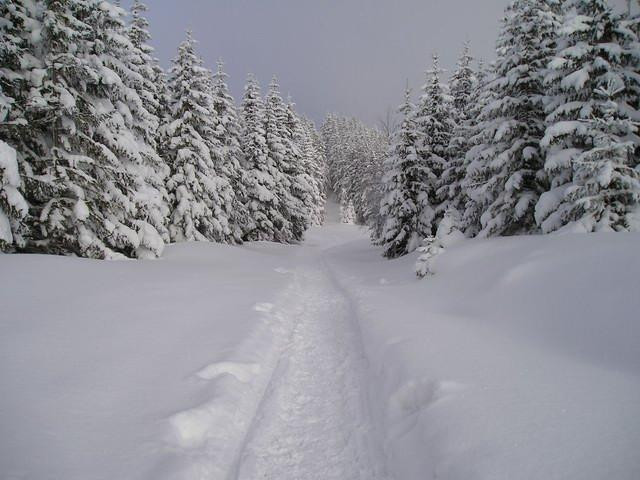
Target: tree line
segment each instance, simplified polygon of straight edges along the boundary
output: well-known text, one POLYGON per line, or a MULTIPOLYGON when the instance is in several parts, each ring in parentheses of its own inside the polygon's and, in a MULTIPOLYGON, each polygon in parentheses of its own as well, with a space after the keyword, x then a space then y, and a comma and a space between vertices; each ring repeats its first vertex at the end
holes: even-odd
POLYGON ((129 14, 108 0, 11 0, 0 3, 0 250, 66 254, 95 258, 159 256, 167 242, 208 241, 236 244, 246 240, 299 242, 308 226, 323 222, 325 172, 323 146, 312 122, 296 113, 293 102, 283 100, 275 76, 263 98, 257 79, 249 75, 239 109, 228 89, 224 65, 219 62, 215 74, 205 67, 190 32, 180 47, 169 71, 165 73, 154 56, 144 4, 135 0, 129 14))
POLYGON ((640 118, 640 53, 638 18, 629 13, 616 13, 606 0, 515 0, 506 8, 496 47, 496 60, 489 65, 475 64, 467 42, 449 82, 444 82, 437 54, 416 104, 408 87, 398 113, 398 122, 384 160, 370 154, 362 147, 350 166, 336 139, 360 136, 353 125, 329 117, 323 129, 330 172, 338 172, 334 187, 347 189, 341 195, 356 204, 355 210, 369 213, 360 219, 371 227, 373 239, 384 247, 384 255, 393 259, 420 248, 428 252, 440 225, 448 232, 460 231, 468 238, 557 232, 640 231, 640 171, 638 125, 640 118), (361 198, 360 181, 380 183, 369 188, 376 193, 369 199, 361 198))

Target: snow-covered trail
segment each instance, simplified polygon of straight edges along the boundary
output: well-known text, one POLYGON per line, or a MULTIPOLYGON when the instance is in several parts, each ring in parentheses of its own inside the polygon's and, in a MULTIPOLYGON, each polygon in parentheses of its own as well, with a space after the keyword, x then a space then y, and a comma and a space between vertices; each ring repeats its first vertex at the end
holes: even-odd
POLYGON ((292 325, 291 337, 283 350, 243 443, 235 471, 231 472, 231 478, 240 480, 263 479, 308 479, 373 480, 386 478, 382 449, 369 408, 366 360, 364 356, 355 313, 349 299, 334 280, 323 259, 324 246, 322 240, 319 245, 303 246, 296 256, 299 262, 291 284, 290 304, 274 306, 292 325))

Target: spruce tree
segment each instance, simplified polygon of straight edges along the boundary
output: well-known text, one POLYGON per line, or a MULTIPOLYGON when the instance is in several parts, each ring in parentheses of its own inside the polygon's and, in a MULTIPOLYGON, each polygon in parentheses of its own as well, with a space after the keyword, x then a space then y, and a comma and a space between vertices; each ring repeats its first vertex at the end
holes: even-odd
POLYGON ((276 185, 279 174, 275 163, 269 153, 265 130, 265 110, 260 91, 259 84, 253 75, 249 75, 246 85, 242 105, 243 130, 242 139, 243 159, 247 176, 247 183, 246 206, 248 210, 250 222, 245 232, 244 239, 251 241, 265 240, 270 241, 275 240, 278 232, 286 222, 279 211, 279 199, 276 192, 276 185))
POLYGON ((555 49, 557 20, 547 0, 516 0, 507 9, 497 45, 498 57, 495 66, 495 77, 489 86, 493 94, 493 101, 485 107, 481 115, 485 125, 483 135, 486 140, 485 150, 482 155, 482 164, 476 166, 476 174, 481 180, 474 185, 471 195, 476 198, 482 197, 481 203, 486 206, 481 217, 481 236, 507 235, 532 232, 536 230, 534 207, 545 186, 543 167, 543 153, 540 147, 540 141, 544 134, 544 108, 545 88, 543 84, 543 72, 555 49))
POLYGON ((289 142, 290 133, 287 128, 285 105, 280 94, 277 79, 273 76, 265 101, 265 110, 264 127, 268 158, 274 169, 274 192, 277 198, 280 215, 277 222, 274 221, 275 231, 275 242, 287 243, 297 238, 304 230, 298 223, 302 207, 298 199, 292 195, 292 183, 295 166, 292 156, 292 146, 289 142))
POLYGON ((484 118, 482 114, 486 107, 493 101, 494 93, 491 86, 494 76, 493 65, 487 65, 480 61, 478 65, 477 83, 470 99, 469 119, 464 130, 467 140, 467 149, 464 156, 463 167, 465 176, 462 182, 462 190, 465 201, 464 212, 459 220, 462 231, 468 237, 475 237, 482 229, 481 217, 487 206, 481 187, 489 179, 485 176, 490 173, 484 167, 486 163, 486 158, 489 153, 488 142, 492 139, 487 137, 489 131, 488 126, 491 122, 484 118))
POLYGON ((228 179, 234 192, 233 206, 230 219, 234 240, 240 241, 250 222, 248 217, 249 213, 246 207, 247 189, 247 178, 242 166, 241 129, 240 121, 235 104, 227 85, 227 75, 224 71, 224 63, 219 60, 213 81, 212 102, 214 124, 214 138, 221 147, 219 151, 219 158, 214 158, 218 171, 228 179))
POLYGON ((160 256, 164 246, 162 232, 167 240, 165 220, 168 214, 167 195, 163 185, 168 169, 158 155, 155 137, 159 124, 154 107, 147 99, 154 95, 154 88, 143 83, 144 77, 153 70, 145 67, 139 61, 145 58, 129 38, 125 20, 125 10, 102 1, 87 19, 95 35, 93 52, 102 64, 101 73, 107 76, 107 86, 101 94, 110 100, 114 108, 109 119, 95 130, 94 138, 115 154, 121 167, 120 175, 126 175, 127 180, 122 184, 129 201, 129 209, 120 220, 138 234, 138 244, 135 254, 140 257, 160 256))
POLYGON ((418 232, 424 237, 435 234, 439 220, 443 216, 442 205, 442 199, 438 194, 438 181, 448 162, 448 147, 454 126, 451 108, 446 90, 446 86, 441 83, 440 77, 443 71, 439 66, 439 55, 433 54, 433 67, 427 73, 427 82, 423 87, 421 97, 416 110, 416 127, 419 137, 417 152, 424 170, 422 181, 421 193, 418 199, 422 225, 418 232))
POLYGON ((11 251, 25 246, 31 222, 28 213, 28 205, 24 196, 33 183, 30 179, 29 158, 39 153, 38 145, 34 140, 34 130, 27 117, 26 109, 30 91, 38 86, 44 73, 38 60, 34 55, 35 49, 33 33, 40 29, 40 24, 30 3, 20 0, 0 3, 0 16, 3 20, 0 24, 0 251, 11 251))
POLYGON ((163 127, 166 137, 166 153, 171 172, 167 185, 172 201, 172 211, 169 226, 172 241, 190 241, 197 240, 226 241, 231 233, 227 218, 223 214, 221 207, 224 201, 221 197, 221 183, 213 165, 209 141, 212 137, 214 128, 211 112, 210 81, 209 73, 202 65, 202 61, 195 52, 195 42, 189 31, 187 37, 178 48, 178 55, 174 60, 169 81, 169 89, 172 93, 170 105, 170 122, 163 127))
POLYGON ((310 120, 305 118, 298 122, 299 127, 296 133, 296 143, 300 145, 303 167, 303 177, 301 181, 307 182, 309 187, 309 196, 307 199, 307 206, 310 225, 323 225, 325 217, 325 211, 324 207, 326 202, 325 185, 326 181, 325 176, 325 159, 322 153, 322 149, 319 138, 313 124, 310 120))
POLYGON ((552 92, 548 108, 548 124, 542 144, 546 149, 545 169, 552 179, 550 190, 541 197, 536 207, 536 218, 544 233, 563 228, 572 228, 582 231, 611 230, 638 230, 639 176, 636 136, 637 127, 633 120, 638 118, 637 95, 640 78, 638 77, 637 38, 632 30, 624 27, 622 20, 605 0, 569 0, 559 41, 560 47, 546 79, 552 92))
POLYGON ((131 22, 127 30, 131 46, 127 51, 128 65, 133 74, 127 77, 127 85, 134 90, 140 100, 131 106, 131 128, 141 148, 140 174, 138 178, 142 181, 138 188, 137 198, 138 216, 141 220, 149 222, 161 235, 166 242, 170 240, 167 226, 169 215, 169 196, 165 185, 170 172, 169 167, 160 155, 160 147, 158 131, 162 121, 161 91, 164 87, 164 77, 159 75, 160 69, 158 61, 153 55, 153 49, 149 44, 151 37, 148 30, 149 24, 143 15, 148 8, 138 0, 134 0, 131 9, 131 22))
POLYGON ((302 240, 304 233, 310 225, 314 202, 313 181, 306 170, 304 154, 302 147, 304 133, 301 121, 295 111, 293 102, 289 101, 284 107, 283 130, 283 136, 286 151, 284 169, 284 173, 288 178, 291 186, 290 190, 292 201, 290 212, 293 240, 298 241, 302 240))
POLYGON ((464 46, 463 51, 458 61, 457 68, 450 80, 451 111, 454 127, 447 148, 447 161, 438 183, 437 195, 442 202, 440 209, 444 212, 453 211, 455 218, 462 218, 467 200, 462 186, 465 175, 465 156, 469 146, 469 134, 470 110, 473 106, 470 101, 476 85, 477 80, 471 64, 473 59, 470 53, 470 45, 468 41, 464 46))
POLYGON ((11 251, 24 245, 23 234, 25 221, 28 214, 28 206, 20 191, 22 184, 21 178, 18 167, 15 150, 4 141, 0 140, 0 251, 11 251))
POLYGON ((140 246, 140 238, 131 221, 137 213, 132 198, 137 179, 123 167, 122 158, 127 156, 119 135, 127 127, 118 108, 124 95, 122 79, 109 60, 120 54, 115 43, 117 14, 107 2, 100 4, 91 1, 45 0, 43 7, 43 25, 39 54, 46 73, 40 88, 32 93, 28 114, 30 121, 38 130, 38 142, 43 146, 42 154, 31 159, 30 165, 34 173, 34 181, 40 185, 29 198, 35 223, 29 248, 49 253, 74 254, 97 258, 108 258, 120 253, 135 257, 140 246))
POLYGON ((427 193, 429 173, 418 152, 419 137, 415 119, 415 108, 410 99, 411 90, 406 88, 404 103, 399 107, 398 112, 402 119, 399 127, 393 138, 389 157, 385 163, 385 175, 383 179, 385 192, 380 209, 385 222, 382 234, 383 254, 389 258, 399 257, 415 250, 432 228, 430 215, 425 218, 422 208, 422 200, 427 193))

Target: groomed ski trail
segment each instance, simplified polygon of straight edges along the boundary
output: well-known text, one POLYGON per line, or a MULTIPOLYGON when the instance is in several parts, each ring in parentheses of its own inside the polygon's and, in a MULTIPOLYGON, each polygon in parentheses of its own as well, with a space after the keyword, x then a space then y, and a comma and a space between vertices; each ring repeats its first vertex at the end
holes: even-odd
POLYGON ((293 277, 291 304, 278 306, 283 315, 289 315, 294 329, 281 355, 247 432, 230 479, 239 480, 271 479, 276 480, 332 480, 380 480, 388 478, 385 472, 384 456, 370 411, 367 390, 367 365, 362 346, 356 316, 349 299, 335 281, 324 261, 322 249, 304 246, 296 257, 301 261, 293 277))

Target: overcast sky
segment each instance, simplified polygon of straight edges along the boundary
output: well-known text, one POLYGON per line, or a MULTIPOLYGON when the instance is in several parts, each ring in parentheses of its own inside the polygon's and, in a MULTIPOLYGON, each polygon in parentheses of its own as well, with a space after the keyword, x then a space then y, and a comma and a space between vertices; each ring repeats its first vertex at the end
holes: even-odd
MULTIPOLYGON (((208 67, 214 68, 218 57, 225 61, 232 91, 239 103, 247 73, 254 72, 265 88, 274 73, 278 76, 283 94, 292 96, 299 111, 319 122, 330 111, 359 117, 372 125, 383 117, 387 108, 394 108, 400 103, 407 78, 414 89, 424 83, 424 72, 430 64, 433 51, 441 54, 441 66, 451 71, 465 41, 470 39, 474 56, 491 60, 501 14, 510 0, 146 0, 154 48, 163 65, 168 66, 187 29, 191 29, 199 43, 198 50, 208 67)), ((123 6, 128 7, 131 1, 124 1, 123 6)), ((621 5, 624 0, 613 0, 621 5)))

